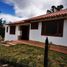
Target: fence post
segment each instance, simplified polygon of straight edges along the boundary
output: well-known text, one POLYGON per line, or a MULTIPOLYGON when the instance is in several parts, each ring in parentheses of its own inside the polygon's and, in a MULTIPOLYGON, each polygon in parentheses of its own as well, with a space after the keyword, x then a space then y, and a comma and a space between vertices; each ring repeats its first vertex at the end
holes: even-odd
POLYGON ((48 41, 48 37, 46 37, 45 44, 44 56, 44 67, 48 67, 48 48, 49 42, 48 41))

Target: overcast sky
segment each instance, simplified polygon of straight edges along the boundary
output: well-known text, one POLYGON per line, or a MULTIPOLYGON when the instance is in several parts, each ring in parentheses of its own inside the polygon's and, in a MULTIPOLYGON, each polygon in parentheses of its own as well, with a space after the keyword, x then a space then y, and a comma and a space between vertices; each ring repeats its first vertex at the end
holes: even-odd
POLYGON ((67 8, 67 0, 0 0, 3 2, 10 5, 11 6, 12 6, 15 12, 15 16, 24 18, 28 18, 36 16, 43 14, 45 14, 47 9, 50 9, 52 5, 55 5, 56 6, 61 4, 64 5, 65 8, 67 8))
POLYGON ((45 13, 47 9, 50 9, 52 5, 58 6, 57 5, 63 4, 66 9, 67 7, 67 0, 6 0, 4 1, 12 5, 13 5, 13 6, 15 10, 16 15, 22 17, 30 17, 40 15, 45 13))

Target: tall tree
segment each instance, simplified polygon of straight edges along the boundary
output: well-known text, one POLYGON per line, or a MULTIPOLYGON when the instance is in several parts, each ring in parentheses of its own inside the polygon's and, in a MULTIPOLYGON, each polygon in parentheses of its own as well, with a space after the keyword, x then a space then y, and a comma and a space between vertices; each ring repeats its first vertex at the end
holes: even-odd
POLYGON ((6 23, 5 19, 4 22, 2 18, 0 20, 0 35, 3 39, 5 34, 5 29, 3 25, 4 24, 6 23))

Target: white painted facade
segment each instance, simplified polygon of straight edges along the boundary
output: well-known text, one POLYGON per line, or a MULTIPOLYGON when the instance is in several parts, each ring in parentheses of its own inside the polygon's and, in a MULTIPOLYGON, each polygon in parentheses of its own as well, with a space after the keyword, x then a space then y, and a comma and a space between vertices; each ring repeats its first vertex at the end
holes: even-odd
POLYGON ((41 31, 42 23, 39 23, 39 26, 37 30, 32 30, 31 28, 30 33, 30 38, 28 39, 36 41, 45 42, 46 37, 48 37, 50 43, 51 42, 55 44, 60 45, 67 46, 67 20, 64 20, 64 25, 63 28, 64 26, 63 31, 63 37, 59 37, 51 36, 45 36, 41 35, 41 31))
MULTIPOLYGON (((37 30, 33 30, 30 28, 30 30, 29 30, 29 40, 40 41, 40 42, 45 42, 46 37, 48 37, 49 40, 49 42, 51 42, 58 45, 63 45, 63 46, 67 46, 67 20, 64 20, 64 26, 63 26, 63 37, 55 37, 55 36, 43 36, 43 35, 41 35, 41 27, 42 27, 42 23, 40 22, 37 30)), ((19 25, 16 25, 16 31, 15 31, 15 35, 11 35, 11 34, 9 34, 10 28, 8 25, 5 25, 5 41, 18 40, 18 37, 20 35, 20 31, 19 31, 19 25), (7 28, 7 26, 8 26, 8 32, 6 32, 6 28, 7 28)), ((31 27, 31 26, 30 27, 31 27)))
POLYGON ((5 25, 5 41, 17 40, 18 40, 18 36, 20 33, 19 29, 17 28, 20 26, 16 26, 15 35, 14 34, 10 34, 10 26, 9 25, 5 25), (7 26, 8 28, 8 32, 6 32, 7 26))

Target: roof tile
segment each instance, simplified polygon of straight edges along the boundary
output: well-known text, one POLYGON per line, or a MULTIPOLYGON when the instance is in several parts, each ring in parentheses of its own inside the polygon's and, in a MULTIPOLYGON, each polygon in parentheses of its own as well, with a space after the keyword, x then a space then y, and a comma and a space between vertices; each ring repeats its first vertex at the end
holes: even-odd
POLYGON ((20 24, 27 23, 29 21, 41 19, 45 19, 48 18, 48 19, 53 17, 62 16, 66 15, 67 17, 67 9, 65 9, 63 10, 57 11, 53 13, 41 15, 39 16, 30 18, 25 20, 19 21, 12 23, 8 23, 11 24, 20 24))

